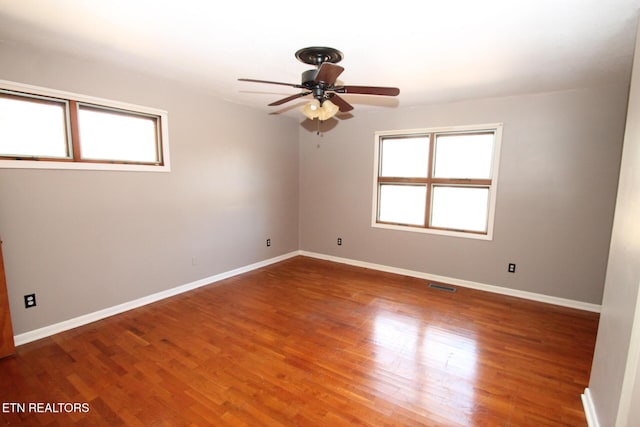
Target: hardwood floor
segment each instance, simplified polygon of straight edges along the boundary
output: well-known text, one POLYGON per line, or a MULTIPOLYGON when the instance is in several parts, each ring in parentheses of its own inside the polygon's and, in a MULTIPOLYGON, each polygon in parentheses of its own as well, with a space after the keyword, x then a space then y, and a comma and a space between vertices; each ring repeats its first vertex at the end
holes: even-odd
POLYGON ((598 321, 596 314, 461 288, 455 294, 432 289, 422 280, 301 257, 295 258, 36 342, 17 347, 15 356, 0 361, 0 421, 8 425, 253 426, 577 426, 586 426, 580 396, 588 381, 598 321))

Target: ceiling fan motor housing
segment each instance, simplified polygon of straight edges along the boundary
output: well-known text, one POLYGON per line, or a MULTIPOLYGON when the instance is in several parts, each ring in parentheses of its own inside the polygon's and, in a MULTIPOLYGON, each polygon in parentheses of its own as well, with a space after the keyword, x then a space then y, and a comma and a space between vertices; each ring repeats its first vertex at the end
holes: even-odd
POLYGON ((304 71, 302 74, 301 83, 303 87, 310 89, 317 85, 316 81, 315 83, 315 78, 318 73, 318 69, 309 69, 311 70, 304 71))
POLYGON ((317 99, 322 106, 322 102, 328 98, 325 91, 329 86, 326 85, 325 82, 320 82, 314 81, 320 69, 311 69, 302 73, 302 87, 312 92, 314 98, 317 99))

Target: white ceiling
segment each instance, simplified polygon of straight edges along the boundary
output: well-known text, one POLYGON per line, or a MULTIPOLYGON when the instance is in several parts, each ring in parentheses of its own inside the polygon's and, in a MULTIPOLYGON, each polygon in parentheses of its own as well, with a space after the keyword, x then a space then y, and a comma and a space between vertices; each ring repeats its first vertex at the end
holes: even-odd
POLYGON ((361 109, 405 107, 466 99, 563 90, 629 80, 639 0, 529 0, 349 1, 324 0, 320 2, 244 0, 0 0, 0 42, 31 43, 81 56, 118 62, 139 71, 155 73, 193 83, 229 101, 297 116, 296 108, 304 101, 298 100, 280 107, 267 107, 268 103, 298 92, 294 88, 236 81, 239 77, 299 83, 301 73, 311 67, 296 60, 294 54, 298 49, 309 46, 330 46, 344 52, 342 83, 350 85, 397 86, 402 90, 398 98, 357 95, 343 95, 355 106, 354 115, 361 109))

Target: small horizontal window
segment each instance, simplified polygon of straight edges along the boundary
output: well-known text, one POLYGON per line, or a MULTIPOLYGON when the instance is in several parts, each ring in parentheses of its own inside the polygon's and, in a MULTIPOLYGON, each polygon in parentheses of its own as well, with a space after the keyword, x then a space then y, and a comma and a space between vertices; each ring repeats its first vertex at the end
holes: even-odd
POLYGON ((47 158, 66 159, 70 158, 68 119, 67 121, 68 102, 44 97, 17 95, 4 91, 0 91, 0 153, 5 157, 30 158, 47 158))
POLYGON ((116 170, 169 170, 168 155, 167 112, 142 107, 8 82, 0 81, 0 167, 11 168, 109 169, 116 170))
POLYGON ((158 136, 158 117, 131 113, 80 104, 78 108, 78 118, 81 160, 115 161, 135 163, 156 164, 161 163, 158 136))

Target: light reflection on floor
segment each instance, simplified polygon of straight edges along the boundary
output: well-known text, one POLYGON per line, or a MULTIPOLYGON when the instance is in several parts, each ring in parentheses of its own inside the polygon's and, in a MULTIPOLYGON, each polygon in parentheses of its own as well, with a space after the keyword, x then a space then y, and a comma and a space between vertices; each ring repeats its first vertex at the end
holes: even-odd
POLYGON ((434 326, 413 317, 380 309, 373 321, 373 340, 374 346, 376 378, 383 380, 392 376, 395 389, 391 396, 384 396, 400 405, 406 401, 424 408, 446 406, 454 410, 446 412, 448 417, 455 413, 457 418, 451 421, 465 425, 472 425, 475 391, 477 353, 476 340, 467 330, 465 336, 439 326, 434 326))

